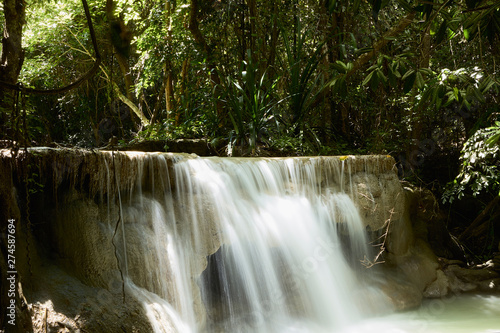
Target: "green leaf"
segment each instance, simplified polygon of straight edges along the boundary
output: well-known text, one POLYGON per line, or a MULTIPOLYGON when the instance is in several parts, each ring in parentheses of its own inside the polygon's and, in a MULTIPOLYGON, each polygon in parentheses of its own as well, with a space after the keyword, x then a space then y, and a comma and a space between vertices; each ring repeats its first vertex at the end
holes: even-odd
POLYGON ((460 97, 460 93, 457 87, 454 87, 453 90, 453 94, 456 101, 459 101, 460 97))
POLYGON ((332 90, 334 94, 345 95, 347 95, 347 86, 344 75, 339 75, 333 80, 331 84, 332 90))
POLYGON ((447 25, 447 20, 443 21, 436 35, 436 44, 440 44, 444 39, 445 35, 446 37, 447 25))
POLYGON ((375 91, 378 87, 380 82, 380 78, 379 77, 378 72, 373 72, 375 73, 372 77, 371 82, 370 80, 370 85, 371 89, 375 91))
POLYGON ((479 86, 480 91, 484 94, 485 93, 491 89, 496 83, 492 77, 490 76, 486 76, 481 82, 479 86))
POLYGON ((389 65, 388 68, 388 77, 389 83, 391 87, 396 87, 397 85, 397 79, 392 65, 389 65))
POLYGON ((472 91, 476 99, 481 103, 485 103, 486 101, 485 97, 484 96, 479 90, 479 89, 473 86, 469 86, 472 87, 472 91))
POLYGON ((412 7, 411 6, 407 1, 403 0, 397 0, 397 1, 405 11, 410 12, 412 11, 412 7))
POLYGON ((330 13, 333 13, 335 11, 337 0, 327 0, 327 7, 330 13))
POLYGON ((371 47, 364 47, 366 48, 357 49, 355 52, 356 55, 359 55, 370 52, 374 49, 371 47))
POLYGON ((440 84, 437 89, 438 97, 441 99, 445 96, 446 92, 446 88, 445 86, 440 84))
POLYGON ((485 141, 486 144, 491 147, 495 145, 500 139, 500 132, 499 132, 494 135, 493 135, 485 141))
POLYGON ((419 72, 426 75, 432 75, 434 74, 432 70, 429 68, 423 68, 419 69, 419 72))
MULTIPOLYGON (((404 93, 409 93, 413 87, 415 82, 416 76, 416 75, 415 71, 411 70, 410 69, 411 73, 408 75, 407 75, 405 74, 403 78, 404 78, 404 85, 403 89, 404 93)), ((406 73, 408 74, 408 72, 406 73)))
POLYGON ((348 70, 348 66, 343 62, 339 60, 337 60, 333 65, 332 63, 332 67, 338 71, 339 72, 345 74, 348 70))
POLYGON ((415 70, 411 69, 409 70, 403 75, 402 80, 406 80, 409 76, 415 73, 415 70))
POLYGON ((361 2, 361 0, 355 0, 353 4, 353 11, 355 14, 358 10, 360 6, 361 2))
POLYGON ((373 0, 372 7, 373 18, 374 18, 376 22, 378 20, 378 16, 382 5, 382 0, 373 0))
POLYGON ((366 85, 371 81, 374 74, 374 71, 372 71, 372 73, 371 71, 369 75, 368 73, 368 76, 363 80, 362 85, 364 86, 366 85))
POLYGON ((419 70, 416 74, 416 85, 418 89, 423 89, 423 88, 425 85, 425 80, 424 80, 422 75, 420 71, 419 70))
POLYGON ((378 69, 377 72, 377 76, 379 80, 380 81, 381 81, 384 86, 386 85, 388 80, 387 78, 381 69, 378 69))

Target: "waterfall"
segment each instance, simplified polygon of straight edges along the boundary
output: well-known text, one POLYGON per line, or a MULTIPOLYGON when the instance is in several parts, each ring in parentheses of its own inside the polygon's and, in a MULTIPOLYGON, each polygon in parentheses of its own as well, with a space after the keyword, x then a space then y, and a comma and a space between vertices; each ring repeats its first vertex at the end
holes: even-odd
POLYGON ((372 311, 387 306, 384 297, 366 282, 373 271, 361 265, 361 259, 371 255, 364 224, 352 198, 354 193, 344 161, 337 158, 251 159, 225 158, 182 158, 173 165, 173 176, 163 155, 147 155, 137 166, 140 178, 149 177, 148 189, 139 181, 120 205, 123 215, 123 230, 118 230, 127 244, 121 244, 127 253, 119 256, 122 267, 127 267, 126 288, 143 306, 155 332, 340 332, 372 311))

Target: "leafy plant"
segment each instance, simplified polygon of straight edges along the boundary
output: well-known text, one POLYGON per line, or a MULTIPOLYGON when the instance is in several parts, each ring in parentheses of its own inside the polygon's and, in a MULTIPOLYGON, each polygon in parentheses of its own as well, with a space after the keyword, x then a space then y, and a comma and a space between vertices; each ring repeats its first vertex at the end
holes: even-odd
POLYGON ((258 67, 253 61, 249 49, 247 52, 247 61, 244 61, 241 75, 240 82, 234 81, 228 77, 228 88, 229 94, 227 100, 230 106, 230 110, 229 115, 232 122, 235 134, 235 139, 242 141, 247 140, 253 156, 258 141, 267 124, 273 117, 273 109, 279 102, 274 98, 273 93, 278 80, 274 80, 268 79, 265 71, 259 78, 258 67))
POLYGON ((314 75, 319 64, 323 56, 321 54, 324 42, 318 44, 311 55, 307 53, 307 42, 311 31, 307 30, 302 31, 302 24, 298 18, 294 25, 294 36, 290 36, 287 30, 281 24, 281 30, 283 37, 286 60, 285 68, 289 76, 287 84, 287 88, 290 101, 290 107, 292 118, 290 123, 295 130, 300 126, 306 115, 310 105, 309 104, 315 97, 326 85, 320 83, 320 75, 314 75))
POLYGON ((467 140, 463 147, 462 154, 460 158, 462 164, 460 172, 453 182, 449 184, 447 189, 442 196, 443 202, 452 202, 456 199, 461 199, 466 193, 470 193, 474 196, 484 193, 497 193, 500 189, 500 145, 497 144, 500 137, 500 122, 496 121, 494 126, 479 130, 467 140))

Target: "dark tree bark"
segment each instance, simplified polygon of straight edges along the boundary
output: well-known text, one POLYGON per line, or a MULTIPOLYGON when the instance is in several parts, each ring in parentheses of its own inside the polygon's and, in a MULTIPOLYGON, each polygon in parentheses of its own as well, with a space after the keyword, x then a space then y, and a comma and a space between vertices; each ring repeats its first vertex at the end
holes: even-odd
MULTIPOLYGON (((10 84, 16 84, 24 61, 24 52, 22 48, 22 33, 25 22, 25 0, 3 0, 3 10, 5 19, 3 28, 2 51, 0 58, 0 81, 10 84)), ((12 130, 8 124, 9 118, 9 114, 12 110, 13 106, 15 93, 14 91, 2 88, 0 91, 0 130, 2 138, 12 138, 12 130)))

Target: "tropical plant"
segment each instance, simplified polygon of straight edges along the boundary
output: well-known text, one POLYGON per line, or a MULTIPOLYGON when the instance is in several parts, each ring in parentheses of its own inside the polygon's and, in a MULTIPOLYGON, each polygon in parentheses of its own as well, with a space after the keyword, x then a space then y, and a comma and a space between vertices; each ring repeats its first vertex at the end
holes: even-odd
POLYGON ((488 194, 500 197, 500 145, 497 144, 500 137, 500 121, 496 121, 494 126, 489 127, 479 130, 467 140, 463 147, 462 154, 460 158, 462 164, 460 172, 452 183, 449 184, 448 188, 443 195, 443 201, 451 203, 456 199, 460 199, 467 194, 474 196, 482 194, 488 194))
POLYGON ((274 93, 278 80, 269 78, 265 73, 259 74, 259 65, 253 62, 250 50, 247 50, 247 60, 243 62, 241 73, 240 82, 228 78, 229 92, 227 99, 230 108, 229 113, 235 134, 234 139, 238 140, 240 145, 248 144, 252 155, 254 155, 258 140, 261 139, 268 125, 274 117, 273 111, 279 102, 276 99, 274 93))

